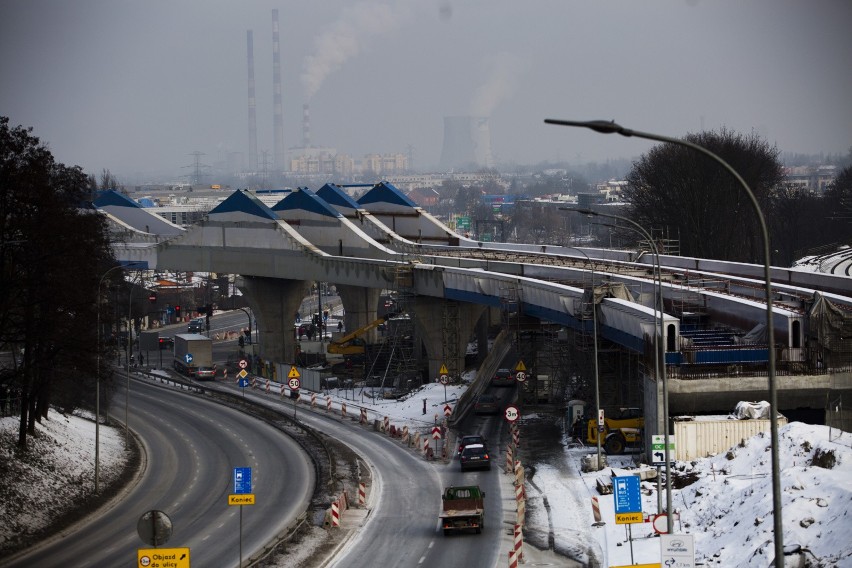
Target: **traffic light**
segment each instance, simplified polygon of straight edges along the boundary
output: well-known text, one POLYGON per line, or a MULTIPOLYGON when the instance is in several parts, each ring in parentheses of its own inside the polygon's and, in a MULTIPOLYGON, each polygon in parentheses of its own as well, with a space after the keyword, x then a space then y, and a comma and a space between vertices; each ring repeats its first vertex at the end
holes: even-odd
POLYGON ((181 307, 178 305, 177 304, 174 308, 174 312, 176 317, 179 318, 181 317, 181 307))

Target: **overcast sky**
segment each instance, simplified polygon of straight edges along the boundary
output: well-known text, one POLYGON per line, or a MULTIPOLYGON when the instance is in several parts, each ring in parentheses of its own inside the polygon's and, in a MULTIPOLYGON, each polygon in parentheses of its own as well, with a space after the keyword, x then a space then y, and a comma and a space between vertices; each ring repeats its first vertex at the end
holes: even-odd
POLYGON ((258 150, 273 151, 272 8, 279 9, 285 147, 302 144, 302 104, 310 102, 312 143, 354 155, 411 151, 417 169, 435 167, 440 158, 445 115, 489 115, 493 154, 498 162, 527 164, 550 160, 590 161, 638 157, 651 143, 544 124, 544 118, 613 119, 630 128, 674 136, 726 127, 744 133, 755 131, 783 152, 846 153, 852 144, 852 4, 849 0, 528 0, 325 0, 321 1, 153 0, 0 0, 0 112, 14 125, 33 126, 35 134, 48 143, 58 161, 96 173, 107 168, 115 174, 186 175, 197 151, 211 165, 230 152, 248 153, 247 29, 254 33, 258 150))

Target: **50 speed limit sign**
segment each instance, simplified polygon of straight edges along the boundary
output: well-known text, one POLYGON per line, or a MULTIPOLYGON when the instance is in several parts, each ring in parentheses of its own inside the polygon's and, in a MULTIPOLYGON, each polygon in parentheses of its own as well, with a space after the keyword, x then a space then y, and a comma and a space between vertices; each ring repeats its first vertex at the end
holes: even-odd
POLYGON ((288 381, 288 387, 292 390, 298 390, 300 387, 300 379, 295 377, 294 378, 290 378, 288 381))

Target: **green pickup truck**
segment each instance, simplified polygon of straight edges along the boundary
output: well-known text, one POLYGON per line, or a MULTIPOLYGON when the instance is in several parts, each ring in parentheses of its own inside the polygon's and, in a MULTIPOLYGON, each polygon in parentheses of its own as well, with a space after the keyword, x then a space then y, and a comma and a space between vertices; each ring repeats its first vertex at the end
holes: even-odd
POLYGON ((476 534, 480 534, 484 526, 484 501, 485 493, 481 491, 479 486, 474 485, 470 486, 453 486, 445 488, 442 498, 442 510, 439 516, 445 536, 454 530, 473 529, 476 534))

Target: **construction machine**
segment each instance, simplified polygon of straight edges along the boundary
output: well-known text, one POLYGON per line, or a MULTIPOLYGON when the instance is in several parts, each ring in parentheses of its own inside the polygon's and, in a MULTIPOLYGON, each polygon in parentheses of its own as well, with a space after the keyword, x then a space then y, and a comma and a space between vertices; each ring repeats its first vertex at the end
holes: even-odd
MULTIPOLYGON (((627 447, 639 447, 642 442, 644 426, 644 417, 640 408, 622 408, 611 416, 604 415, 604 430, 601 436, 601 442, 607 454, 622 454, 627 447)), ((597 419, 590 419, 587 424, 586 444, 596 445, 598 441, 598 432, 597 419)))
POLYGON ((388 314, 365 325, 342 337, 333 340, 328 344, 327 353, 336 355, 351 356, 363 355, 365 351, 365 342, 360 336, 375 328, 387 322, 387 320, 396 314, 388 314))

